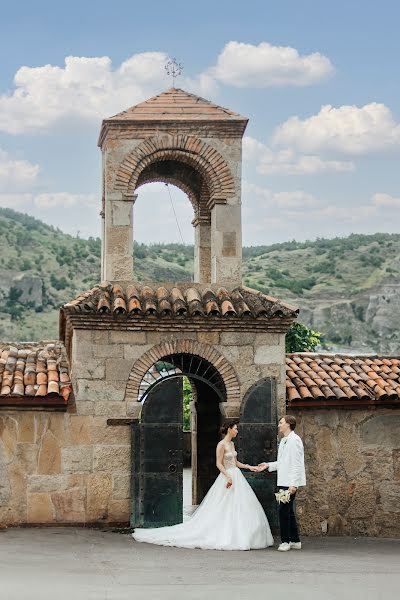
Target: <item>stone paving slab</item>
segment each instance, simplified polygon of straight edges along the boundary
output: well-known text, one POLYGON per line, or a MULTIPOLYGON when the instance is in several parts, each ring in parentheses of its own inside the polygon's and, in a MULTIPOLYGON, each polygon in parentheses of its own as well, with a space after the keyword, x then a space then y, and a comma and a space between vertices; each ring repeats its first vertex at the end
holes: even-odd
POLYGON ((278 553, 275 548, 246 552, 207 551, 160 547, 134 542, 130 536, 117 533, 86 529, 50 528, 0 530, 0 600, 181 600, 225 599, 258 600, 283 596, 287 598, 333 600, 376 600, 400 597, 400 540, 388 540, 365 538, 303 538, 304 549, 299 552, 278 553))

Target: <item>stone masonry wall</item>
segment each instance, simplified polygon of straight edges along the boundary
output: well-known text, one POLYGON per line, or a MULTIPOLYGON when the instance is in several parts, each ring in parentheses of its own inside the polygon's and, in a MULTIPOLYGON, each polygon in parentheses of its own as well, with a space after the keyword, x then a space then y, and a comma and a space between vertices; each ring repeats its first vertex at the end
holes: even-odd
POLYGON ((359 410, 318 410, 308 409, 301 412, 291 410, 299 419, 297 431, 304 440, 307 478, 307 487, 299 491, 297 511, 303 535, 311 535, 400 537, 400 411, 396 409, 381 409, 373 411, 359 410))
POLYGON ((130 446, 129 427, 106 427, 106 417, 99 415, 82 415, 59 413, 5 411, 0 413, 0 526, 24 524, 112 523, 125 522, 129 513, 129 474, 126 469, 129 459, 130 446))
MULTIPOLYGON (((284 357, 284 336, 279 334, 245 332, 164 334, 160 332, 94 331, 75 329, 73 337, 71 363, 71 371, 75 400, 66 413, 0 410, 0 526, 24 524, 96 524, 128 523, 130 514, 130 426, 109 426, 106 419, 139 416, 140 404, 126 398, 126 388, 128 379, 134 364, 142 355, 156 345, 181 338, 197 340, 201 344, 210 345, 231 364, 238 378, 241 398, 256 381, 264 377, 273 376, 277 378, 278 410, 282 412, 285 396, 284 357)), ((239 416, 240 402, 234 402, 223 407, 227 416, 239 416)))

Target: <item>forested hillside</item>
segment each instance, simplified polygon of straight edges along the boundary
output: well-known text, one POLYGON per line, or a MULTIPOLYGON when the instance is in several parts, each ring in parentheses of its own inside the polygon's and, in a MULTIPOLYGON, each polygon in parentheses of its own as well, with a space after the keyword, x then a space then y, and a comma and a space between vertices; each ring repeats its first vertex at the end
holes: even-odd
MULTIPOLYGON (((247 285, 296 304, 303 310, 299 319, 323 333, 324 342, 333 349, 347 349, 351 351, 373 351, 400 353, 400 234, 376 234, 372 235, 352 235, 346 238, 326 239, 300 243, 293 241, 267 246, 244 247, 243 281, 247 285)), ((58 310, 61 305, 81 292, 90 288, 100 280, 100 240, 73 237, 25 214, 2 208, 0 212, 0 338, 4 340, 24 340, 55 339, 58 329, 58 310)), ((136 278, 140 281, 191 281, 193 272, 193 247, 176 244, 149 245, 136 244, 134 249, 136 278)))

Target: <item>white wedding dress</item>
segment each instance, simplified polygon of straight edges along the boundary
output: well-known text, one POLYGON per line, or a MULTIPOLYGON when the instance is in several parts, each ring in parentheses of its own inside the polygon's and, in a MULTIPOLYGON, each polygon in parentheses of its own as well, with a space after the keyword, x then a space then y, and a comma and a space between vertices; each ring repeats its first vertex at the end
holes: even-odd
POLYGON ((221 472, 200 505, 191 518, 177 525, 165 527, 148 529, 135 529, 132 535, 136 541, 168 546, 223 550, 242 550, 259 549, 271 546, 274 542, 267 518, 262 507, 252 489, 236 464, 236 451, 231 452, 225 451, 224 458, 224 466, 231 476, 233 484, 231 488, 226 488, 226 478, 221 472))

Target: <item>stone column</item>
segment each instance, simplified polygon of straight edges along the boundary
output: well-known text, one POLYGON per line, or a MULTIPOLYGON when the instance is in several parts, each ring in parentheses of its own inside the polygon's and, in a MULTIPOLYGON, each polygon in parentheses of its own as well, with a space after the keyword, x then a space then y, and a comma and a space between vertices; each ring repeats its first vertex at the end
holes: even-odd
POLYGON ((104 279, 109 281, 128 280, 133 280, 133 225, 132 212, 133 204, 132 199, 114 200, 106 200, 105 209, 104 248, 104 279))
MULTIPOLYGON (((104 257, 105 259, 105 251, 104 247, 105 243, 105 213, 104 208, 103 208, 100 213, 101 219, 101 280, 104 281, 105 279, 105 271, 104 267, 105 263, 104 257)), ((103 207, 104 205, 104 200, 103 202, 103 207)))
POLYGON ((211 225, 209 219, 205 217, 196 217, 192 222, 195 229, 194 269, 194 282, 199 283, 211 283, 211 225))
POLYGON ((212 209, 211 214, 211 283, 223 285, 240 285, 242 281, 242 275, 241 271, 242 265, 241 215, 241 206, 216 203, 212 209))

